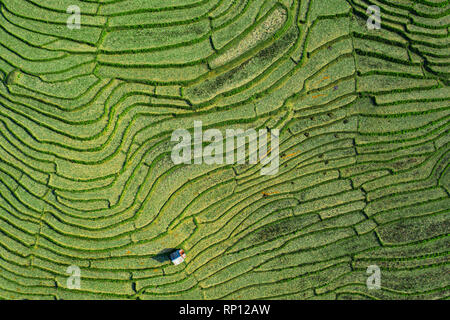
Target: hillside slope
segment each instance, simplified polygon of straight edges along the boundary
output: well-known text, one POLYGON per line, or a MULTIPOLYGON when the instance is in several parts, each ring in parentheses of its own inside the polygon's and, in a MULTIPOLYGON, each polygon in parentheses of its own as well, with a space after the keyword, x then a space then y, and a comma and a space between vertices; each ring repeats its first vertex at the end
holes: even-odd
POLYGON ((449 0, 189 0, 0 0, 0 299, 14 299, 443 299, 449 296, 450 171, 449 0), (280 129, 280 166, 277 175, 260 175, 261 164, 174 165, 171 159, 172 131, 182 128, 193 131, 194 121, 202 121, 203 128, 230 129, 280 129), (368 290, 366 269, 373 264, 381 270, 381 290, 368 290), (370 4, 381 8, 381 29, 368 30, 366 23, 370 4), (185 263, 175 266, 167 260, 167 251, 182 247, 188 255, 185 263), (80 268, 80 288, 68 289, 68 266, 80 268), (81 11, 81 28, 66 25, 73 12, 66 9, 75 4, 81 11))

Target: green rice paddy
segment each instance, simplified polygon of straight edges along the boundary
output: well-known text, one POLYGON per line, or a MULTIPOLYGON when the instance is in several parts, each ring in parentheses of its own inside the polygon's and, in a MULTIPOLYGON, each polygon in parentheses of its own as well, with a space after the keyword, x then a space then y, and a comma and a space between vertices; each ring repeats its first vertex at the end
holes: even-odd
POLYGON ((0 299, 448 299, 450 292, 449 252, 450 244, 450 134, 449 43, 450 3, 446 0, 9 0, 0 0, 0 299), (191 131, 195 121, 202 121, 204 128, 229 129, 280 129, 280 167, 277 175, 261 176, 261 164, 173 165, 171 133, 180 127, 191 131), (368 30, 366 9, 372 4, 381 8, 381 30, 368 30), (373 264, 381 269, 381 289, 368 289, 366 269, 373 264), (67 8, 73 4, 81 9, 81 29, 69 29, 67 8), (175 266, 167 258, 167 251, 182 247, 188 256, 185 262, 175 266), (69 265, 81 268, 80 289, 67 286, 69 265))

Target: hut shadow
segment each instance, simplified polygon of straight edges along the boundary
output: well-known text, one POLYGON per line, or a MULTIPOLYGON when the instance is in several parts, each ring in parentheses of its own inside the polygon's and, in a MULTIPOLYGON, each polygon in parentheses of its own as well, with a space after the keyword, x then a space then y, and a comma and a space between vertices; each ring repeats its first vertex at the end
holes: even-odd
POLYGON ((159 253, 152 257, 152 258, 160 263, 164 263, 165 262, 170 261, 170 254, 176 250, 176 248, 168 248, 161 250, 159 253))

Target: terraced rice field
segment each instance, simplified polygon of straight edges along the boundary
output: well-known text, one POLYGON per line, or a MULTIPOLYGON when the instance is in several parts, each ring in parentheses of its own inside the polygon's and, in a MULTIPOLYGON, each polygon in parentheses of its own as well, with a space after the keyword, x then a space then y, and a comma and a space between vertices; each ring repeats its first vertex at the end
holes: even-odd
POLYGON ((449 254, 450 228, 449 43, 450 3, 445 0, 0 0, 0 299, 447 299, 450 292, 449 254), (229 129, 280 129, 280 166, 277 175, 260 176, 261 164, 173 165, 171 133, 178 128, 192 129, 195 121, 202 121, 204 128, 229 129), (381 29, 368 30, 366 8, 372 4, 381 7, 381 29), (377 265, 381 272, 381 289, 369 289, 366 285, 369 265, 377 265), (176 266, 167 260, 167 250, 183 247, 187 254, 186 262, 176 266), (81 9, 81 29, 67 28, 71 4, 81 9), (68 266, 80 267, 80 288, 68 288, 68 266))

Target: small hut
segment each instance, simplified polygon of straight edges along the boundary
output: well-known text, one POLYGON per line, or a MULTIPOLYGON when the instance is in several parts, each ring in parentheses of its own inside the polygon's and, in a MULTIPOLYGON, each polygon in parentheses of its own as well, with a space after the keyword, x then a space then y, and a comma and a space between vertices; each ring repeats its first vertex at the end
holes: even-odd
POLYGON ((180 249, 181 250, 177 250, 170 254, 170 258, 173 264, 176 265, 180 264, 181 263, 185 260, 186 256, 184 250, 180 249))

